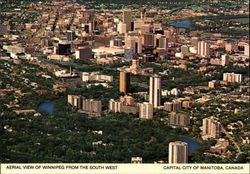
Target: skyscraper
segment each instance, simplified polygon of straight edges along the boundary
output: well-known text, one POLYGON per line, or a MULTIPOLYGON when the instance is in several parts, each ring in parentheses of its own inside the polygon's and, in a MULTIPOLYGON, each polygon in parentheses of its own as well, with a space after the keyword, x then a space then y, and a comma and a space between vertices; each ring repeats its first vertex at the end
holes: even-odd
POLYGON ((130 93, 130 74, 131 73, 127 72, 122 71, 121 73, 120 71, 120 92, 124 92, 126 95, 129 91, 130 93))
POLYGON ((155 76, 150 77, 150 82, 149 97, 149 103, 154 105, 152 106, 155 108, 159 107, 161 103, 161 77, 157 75, 153 75, 155 76))
POLYGON ((123 23, 127 24, 126 25, 126 29, 127 31, 131 31, 131 25, 132 19, 131 14, 131 10, 124 10, 123 13, 123 23))
POLYGON ((139 117, 142 118, 149 119, 153 118, 153 105, 147 102, 143 102, 145 103, 140 103, 139 106, 139 117))
POLYGON ((214 139, 220 138, 221 123, 219 122, 218 118, 211 116, 213 117, 210 117, 203 119, 202 134, 202 139, 203 139, 216 138, 214 139))
POLYGON ((169 164, 184 163, 188 163, 188 144, 186 142, 176 141, 174 142, 170 142, 169 145, 169 164))
POLYGON ((205 58, 209 58, 210 56, 210 44, 208 42, 204 41, 199 41, 198 44, 198 56, 205 58))
POLYGON ((152 33, 148 33, 144 34, 144 46, 154 46, 155 45, 154 42, 154 34, 152 33))
POLYGON ((127 36, 129 37, 125 37, 125 47, 128 48, 133 48, 135 54, 139 54, 142 53, 142 37, 136 36, 127 36))
POLYGON ((229 59, 228 55, 225 54, 221 56, 221 65, 224 66, 228 65, 229 63, 229 59))
POLYGON ((75 32, 70 30, 68 30, 66 34, 68 42, 69 41, 73 41, 75 38, 75 32))

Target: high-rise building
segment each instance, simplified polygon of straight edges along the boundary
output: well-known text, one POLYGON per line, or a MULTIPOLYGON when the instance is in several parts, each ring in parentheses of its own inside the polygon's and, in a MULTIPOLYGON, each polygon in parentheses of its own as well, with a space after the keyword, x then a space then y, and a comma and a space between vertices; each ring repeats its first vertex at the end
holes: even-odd
POLYGON ((125 61, 132 61, 132 60, 134 56, 134 52, 133 48, 125 48, 124 51, 124 57, 125 61))
POLYGON ((169 39, 164 35, 162 35, 159 39, 159 46, 157 47, 161 48, 166 49, 168 48, 168 41, 169 39))
POLYGON ((188 163, 188 144, 186 142, 176 141, 174 142, 170 142, 169 145, 169 164, 186 163, 188 163))
POLYGON ((131 25, 132 19, 131 14, 131 10, 123 10, 123 23, 127 24, 126 25, 126 31, 128 31, 126 32, 131 31, 131 25))
POLYGON ((210 56, 210 44, 208 42, 204 41, 199 41, 198 44, 198 56, 205 58, 209 58, 210 56))
POLYGON ((127 36, 129 37, 125 37, 125 47, 128 48, 133 48, 135 54, 139 54, 142 53, 142 37, 138 36, 127 36))
POLYGON ((61 55, 69 55, 71 52, 71 44, 67 42, 63 41, 61 41, 60 43, 59 41, 58 48, 58 54, 61 55))
POLYGON ((142 34, 142 35, 146 33, 150 33, 151 31, 151 25, 149 24, 145 24, 141 25, 140 33, 142 34))
POLYGON ((150 81, 149 98, 149 103, 154 105, 152 106, 155 108, 156 108, 161 105, 161 77, 159 75, 155 75, 151 77, 150 76, 150 81))
POLYGON ((183 127, 185 127, 189 126, 190 122, 190 118, 189 115, 187 115, 180 113, 176 113, 174 112, 170 114, 169 123, 171 125, 183 127))
POLYGON ((151 119, 153 118, 153 105, 147 102, 143 102, 145 103, 140 103, 139 106, 139 116, 140 118, 151 119))
POLYGON ((225 81, 233 83, 241 83, 242 81, 242 74, 228 73, 223 73, 223 81, 225 81))
POLYGON ((121 73, 120 71, 120 92, 122 92, 126 94, 130 92, 130 74, 131 73, 122 71, 121 73))
POLYGON ((92 50, 88 47, 78 47, 80 48, 76 49, 75 53, 76 59, 84 60, 88 60, 92 58, 92 50))
POLYGON ((120 101, 115 101, 114 99, 110 99, 109 104, 109 110, 110 110, 116 113, 118 112, 122 112, 121 111, 122 102, 120 101))
POLYGON ((73 41, 75 38, 75 32, 70 30, 68 30, 66 34, 68 42, 69 41, 73 41))
POLYGON ((203 118, 202 133, 202 139, 206 139, 213 138, 217 139, 220 138, 221 130, 221 124, 218 119, 218 118, 212 116, 204 119, 203 118))
POLYGON ((127 25, 125 23, 121 22, 120 21, 117 25, 117 31, 121 34, 122 34, 126 33, 127 29, 127 25))
POLYGON ((77 108, 79 112, 90 114, 99 115, 101 115, 102 109, 102 105, 101 101, 97 101, 92 99, 86 99, 85 97, 74 95, 68 95, 68 103, 77 108))
POLYGON ((228 55, 225 54, 221 56, 221 65, 224 66, 228 65, 229 63, 229 59, 228 55))
POLYGON ((154 46, 155 45, 154 42, 154 34, 150 33, 146 33, 145 35, 144 33, 144 46, 154 46))

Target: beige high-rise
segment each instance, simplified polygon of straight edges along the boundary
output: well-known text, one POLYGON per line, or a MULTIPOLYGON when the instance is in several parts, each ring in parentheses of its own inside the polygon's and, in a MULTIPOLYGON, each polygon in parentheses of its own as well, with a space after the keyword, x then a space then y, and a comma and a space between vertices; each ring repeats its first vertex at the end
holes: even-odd
POLYGON ((204 41, 199 41, 198 44, 198 56, 205 58, 209 58, 210 56, 210 44, 208 42, 204 41))
POLYGON ((176 141, 174 142, 170 142, 169 145, 169 164, 186 163, 188 163, 188 144, 185 142, 180 141, 176 141))
POLYGON ((139 116, 140 118, 151 119, 153 118, 153 105, 147 102, 142 103, 138 104, 139 106, 139 116))
POLYGON ((161 77, 157 75, 153 75, 155 76, 150 77, 150 81, 149 98, 149 103, 154 105, 152 106, 155 108, 156 108, 161 105, 161 77))
POLYGON ((217 139, 220 138, 221 128, 221 124, 218 119, 218 118, 212 116, 212 117, 205 118, 203 119, 202 134, 202 139, 207 140, 205 139, 213 138, 217 139))

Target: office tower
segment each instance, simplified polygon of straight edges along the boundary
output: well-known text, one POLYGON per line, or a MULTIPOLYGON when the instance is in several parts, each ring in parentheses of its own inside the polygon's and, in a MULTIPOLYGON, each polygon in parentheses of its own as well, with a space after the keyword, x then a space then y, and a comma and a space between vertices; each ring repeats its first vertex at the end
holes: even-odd
POLYGON ((118 33, 122 34, 126 33, 127 29, 127 25, 125 23, 121 22, 120 21, 117 25, 117 29, 118 33))
POLYGON ((221 65, 224 66, 225 66, 229 64, 229 59, 228 55, 224 54, 226 55, 222 55, 221 58, 221 65))
POLYGON ((186 142, 176 141, 174 142, 170 142, 169 145, 169 164, 186 163, 188 163, 188 144, 186 142))
POLYGON ((124 57, 125 61, 131 61, 132 60, 134 56, 134 52, 133 48, 125 48, 124 51, 124 57))
POLYGON ((233 83, 241 83, 242 81, 242 74, 228 73, 223 73, 223 81, 225 81, 233 83))
POLYGON ((151 31, 151 25, 149 24, 144 24, 142 25, 141 26, 141 30, 140 28, 141 31, 142 36, 144 34, 152 32, 151 31))
POLYGON ((154 36, 155 35, 151 33, 148 33, 144 34, 144 46, 154 46, 155 45, 154 40, 155 42, 154 36))
POLYGON ((221 124, 218 119, 218 118, 212 116, 204 119, 203 118, 202 133, 202 139, 206 139, 213 138, 217 139, 220 138, 221 130, 221 124))
POLYGON ((126 72, 120 72, 120 92, 122 92, 126 94, 130 92, 130 73, 126 72))
POLYGON ((60 43, 59 41, 58 48, 58 54, 61 55, 69 55, 71 52, 71 44, 67 42, 61 41, 60 43))
POLYGON ((70 30, 68 30, 66 34, 68 42, 69 41, 73 41, 75 38, 75 32, 70 30))
POLYGON ((139 54, 142 53, 142 37, 136 36, 127 36, 129 37, 125 37, 125 47, 128 48, 133 48, 135 54, 139 54))
POLYGON ((159 46, 157 47, 161 48, 166 49, 168 48, 168 41, 169 39, 164 35, 162 35, 159 39, 159 46))
POLYGON ((140 118, 151 119, 153 118, 153 105, 147 102, 142 103, 138 104, 139 106, 139 116, 140 118))
POLYGON ((161 105, 161 77, 157 75, 153 75, 155 76, 150 77, 150 81, 149 98, 149 103, 154 105, 152 106, 155 108, 156 108, 161 105))
POLYGON ((204 41, 199 41, 198 44, 198 56, 205 58, 209 58, 210 56, 210 44, 208 42, 204 41))
POLYGON ((78 47, 80 48, 76 49, 75 53, 76 59, 84 60, 88 60, 92 58, 92 50, 88 47, 78 47))
POLYGON ((189 126, 190 122, 190 117, 187 115, 180 113, 176 113, 174 112, 170 114, 169 123, 171 125, 183 127, 185 127, 189 126))
POLYGON ((132 19, 131 14, 131 10, 123 10, 123 23, 127 24, 126 25, 126 32, 131 31, 131 25, 132 19))

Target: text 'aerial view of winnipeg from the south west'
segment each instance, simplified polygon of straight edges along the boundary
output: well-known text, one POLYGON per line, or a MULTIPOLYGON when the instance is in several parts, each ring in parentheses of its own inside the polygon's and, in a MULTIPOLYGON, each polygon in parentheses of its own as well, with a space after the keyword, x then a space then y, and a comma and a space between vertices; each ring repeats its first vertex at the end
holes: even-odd
POLYGON ((155 164, 200 163, 250 163, 249 76, 249 0, 67 0, 0 0, 0 155, 0 163, 148 163, 155 164))

